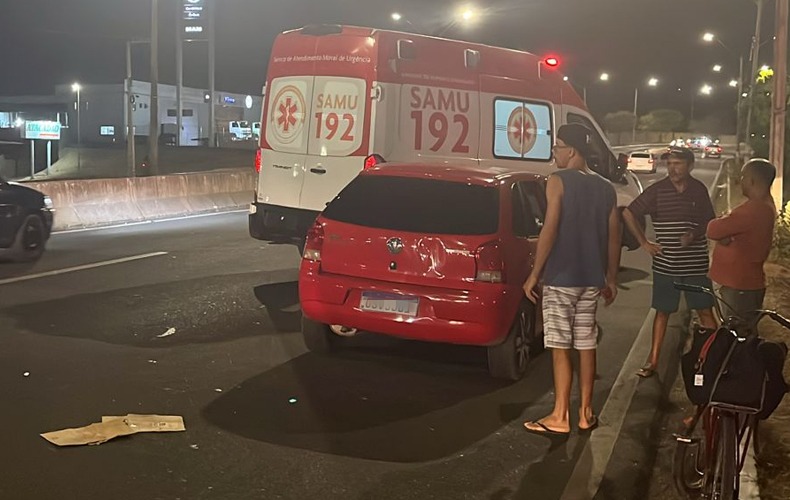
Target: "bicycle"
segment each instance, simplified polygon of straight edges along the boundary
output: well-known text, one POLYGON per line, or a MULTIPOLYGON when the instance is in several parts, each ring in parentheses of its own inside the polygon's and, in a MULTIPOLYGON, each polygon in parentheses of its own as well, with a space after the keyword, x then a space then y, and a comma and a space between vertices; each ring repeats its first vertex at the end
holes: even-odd
MULTIPOLYGON (((692 349, 683 356, 683 377, 689 399, 698 406, 695 413, 683 432, 674 435, 676 442, 673 472, 676 487, 681 494, 717 500, 732 500, 738 498, 741 473, 751 441, 757 446, 758 438, 758 421, 768 417, 788 390, 781 373, 788 348, 782 344, 766 342, 754 335, 754 327, 766 316, 789 330, 790 321, 771 309, 753 311, 754 318, 748 322, 737 316, 728 316, 716 330, 695 326, 692 349), (770 361, 771 349, 781 350, 781 361, 776 350, 774 366, 768 367, 766 361, 770 361), (694 432, 700 420, 703 424, 702 437, 694 432)), ((684 291, 709 294, 715 298, 715 306, 720 318, 724 318, 720 302, 735 310, 707 287, 675 283, 675 287, 684 291)))

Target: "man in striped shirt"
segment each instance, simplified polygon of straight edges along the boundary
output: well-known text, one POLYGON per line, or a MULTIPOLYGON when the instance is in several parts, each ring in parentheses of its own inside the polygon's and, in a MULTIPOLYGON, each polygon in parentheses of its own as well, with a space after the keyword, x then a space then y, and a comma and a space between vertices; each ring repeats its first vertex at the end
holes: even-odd
MULTIPOLYGON (((712 288, 712 284, 707 275, 709 267, 708 246, 705 234, 708 222, 716 217, 705 185, 690 175, 694 162, 694 154, 689 148, 673 147, 661 157, 667 161, 668 176, 648 188, 624 210, 623 215, 627 227, 637 239, 641 247, 653 257, 653 291, 652 306, 656 311, 653 327, 652 347, 649 360, 636 374, 642 377, 651 377, 657 367, 661 348, 670 314, 677 311, 681 292, 673 286, 677 282, 712 288), (639 221, 647 215, 651 217, 657 242, 649 241, 639 221)), ((685 292, 686 304, 698 314, 701 325, 715 329, 716 324, 713 314, 713 298, 706 294, 685 292)))

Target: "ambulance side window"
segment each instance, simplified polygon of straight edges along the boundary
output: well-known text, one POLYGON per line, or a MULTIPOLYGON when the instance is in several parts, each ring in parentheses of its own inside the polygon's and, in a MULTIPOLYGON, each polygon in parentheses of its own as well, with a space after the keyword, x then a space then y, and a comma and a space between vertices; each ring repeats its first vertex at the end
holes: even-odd
POLYGON ((570 113, 568 115, 568 123, 575 123, 583 125, 591 131, 591 140, 594 157, 591 162, 590 168, 602 176, 612 180, 612 176, 617 170, 617 165, 616 160, 608 148, 604 140, 599 133, 597 129, 590 119, 582 115, 570 113))
POLYGON ((494 100, 494 129, 493 154, 495 158, 537 161, 550 161, 552 156, 552 112, 549 104, 540 102, 533 102, 501 97, 494 100))

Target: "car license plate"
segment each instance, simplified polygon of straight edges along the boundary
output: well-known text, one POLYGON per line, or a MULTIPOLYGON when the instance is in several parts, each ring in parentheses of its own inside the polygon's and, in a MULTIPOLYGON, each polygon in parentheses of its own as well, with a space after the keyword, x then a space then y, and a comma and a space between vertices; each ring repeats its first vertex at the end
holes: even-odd
POLYGON ((419 301, 418 297, 407 296, 374 292, 363 292, 360 302, 360 309, 365 311, 400 315, 413 317, 417 315, 419 301))

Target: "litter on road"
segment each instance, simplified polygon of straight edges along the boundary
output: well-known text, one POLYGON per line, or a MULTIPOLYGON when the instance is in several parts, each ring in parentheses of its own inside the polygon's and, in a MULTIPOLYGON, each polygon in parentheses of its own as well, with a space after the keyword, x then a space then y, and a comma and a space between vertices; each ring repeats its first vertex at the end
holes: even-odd
POLYGON ((165 332, 164 333, 157 336, 158 338, 162 338, 170 336, 176 333, 176 329, 171 327, 165 332))
POLYGON ((129 414, 125 416, 103 416, 101 422, 78 428, 65 429, 41 434, 42 437, 51 443, 60 446, 98 445, 114 438, 144 432, 177 432, 186 430, 182 416, 129 414))

